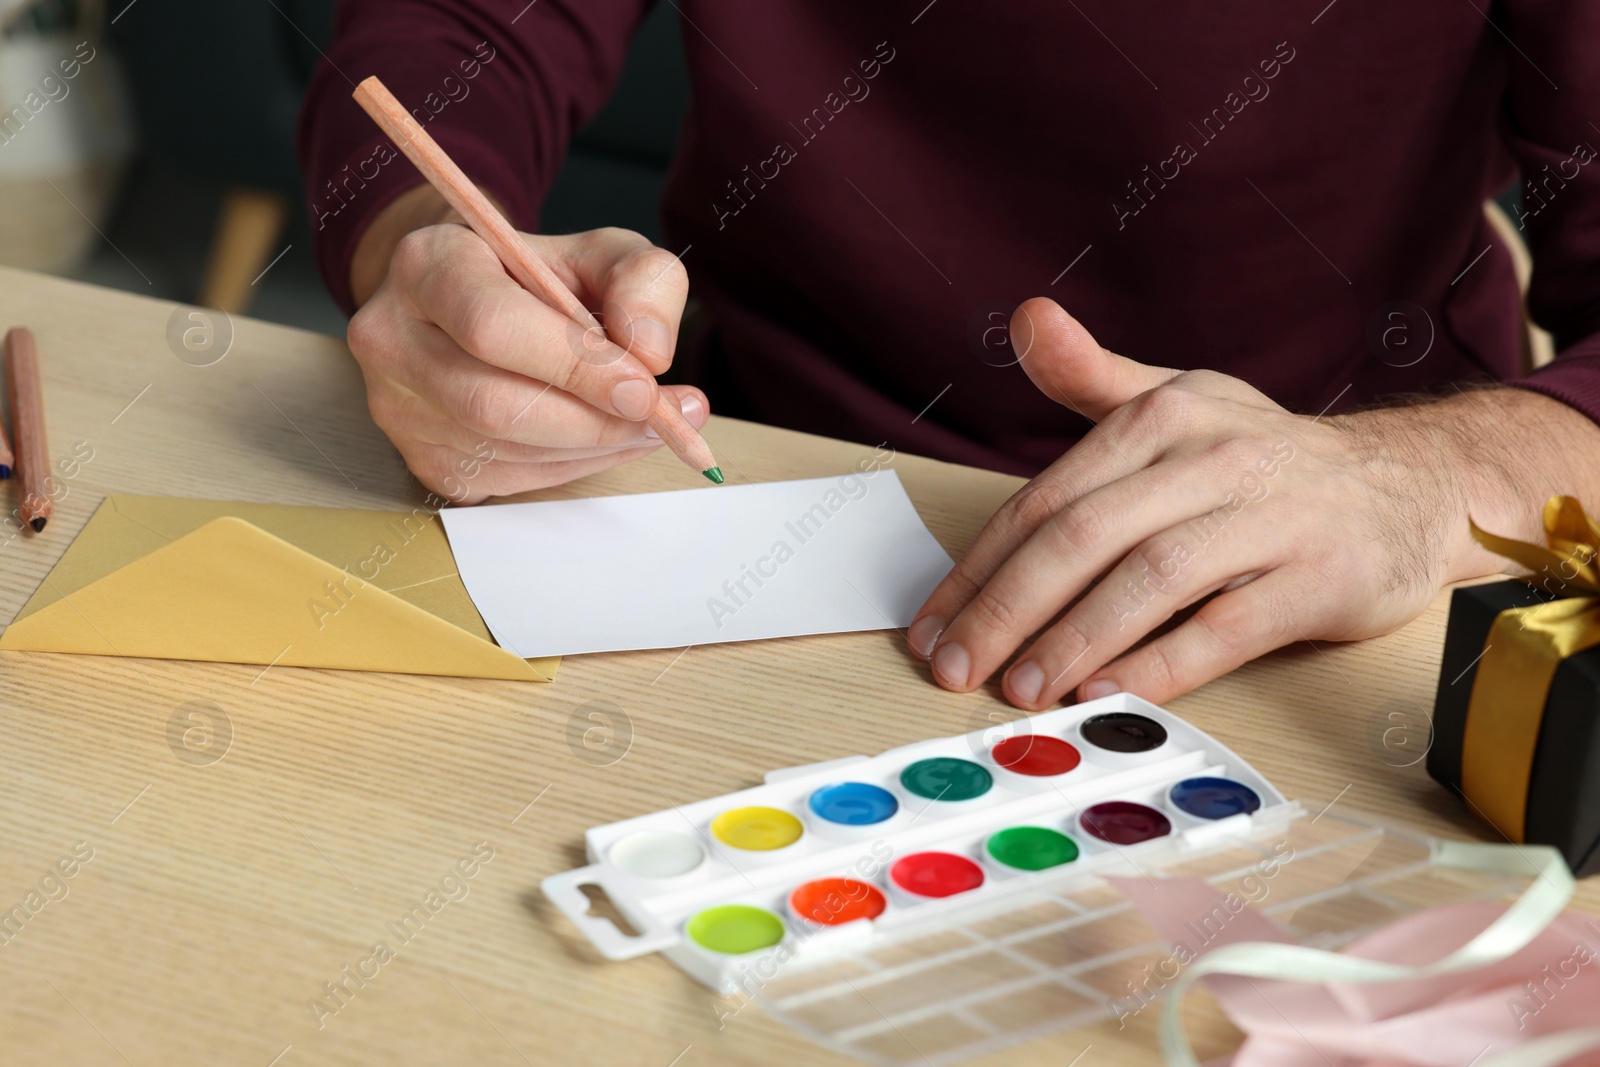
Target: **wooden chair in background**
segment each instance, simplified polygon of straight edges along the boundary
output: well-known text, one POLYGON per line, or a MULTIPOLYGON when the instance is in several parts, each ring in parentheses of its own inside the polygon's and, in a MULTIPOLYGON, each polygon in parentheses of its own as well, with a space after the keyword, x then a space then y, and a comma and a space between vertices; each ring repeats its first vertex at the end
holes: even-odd
POLYGON ((1500 202, 1490 200, 1485 203, 1485 213, 1491 225, 1512 254, 1515 273, 1523 298, 1524 340, 1523 365, 1524 372, 1546 365, 1554 359, 1554 344, 1551 335, 1536 325, 1527 313, 1526 297, 1531 279, 1533 262, 1525 240, 1500 202))
POLYGON ((127 6, 111 29, 130 80, 142 147, 150 162, 220 185, 224 190, 206 268, 197 292, 198 302, 232 313, 246 313, 256 290, 253 283, 284 247, 285 228, 303 194, 294 148, 295 123, 303 93, 331 31, 335 0, 281 0, 277 3, 219 3, 214 0, 164 0, 127 6))

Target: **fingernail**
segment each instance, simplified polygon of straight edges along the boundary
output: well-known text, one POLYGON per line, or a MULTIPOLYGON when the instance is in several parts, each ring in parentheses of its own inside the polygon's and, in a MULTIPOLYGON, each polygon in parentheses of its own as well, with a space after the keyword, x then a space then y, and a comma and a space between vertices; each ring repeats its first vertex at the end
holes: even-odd
POLYGON ((671 359, 674 355, 670 330, 661 322, 648 318, 642 318, 633 321, 631 328, 634 347, 644 350, 650 354, 665 359, 671 359))
POLYGON ((681 410, 686 419, 697 428, 703 426, 707 417, 706 406, 698 394, 692 393, 683 397, 681 401, 681 410))
POLYGON ((950 642, 940 645, 934 653, 932 663, 934 670, 953 687, 965 690, 970 670, 970 658, 966 649, 959 643, 950 642))
POLYGON ((1084 684, 1082 688, 1082 694, 1085 701, 1097 699, 1115 694, 1120 691, 1118 685, 1109 679, 1102 678, 1092 680, 1084 684))
POLYGON ((1038 700, 1044 681, 1044 673, 1037 663, 1029 661, 1012 668, 1008 680, 1009 688, 1018 699, 1027 703, 1033 703, 1038 700))
POLYGON ((649 386, 643 379, 630 379, 616 384, 611 393, 611 401, 614 407, 623 417, 638 420, 646 419, 651 409, 651 391, 649 386))
POLYGON ((945 627, 944 619, 934 615, 926 615, 914 622, 908 631, 908 640, 911 647, 922 658, 927 659, 932 655, 933 649, 945 627))

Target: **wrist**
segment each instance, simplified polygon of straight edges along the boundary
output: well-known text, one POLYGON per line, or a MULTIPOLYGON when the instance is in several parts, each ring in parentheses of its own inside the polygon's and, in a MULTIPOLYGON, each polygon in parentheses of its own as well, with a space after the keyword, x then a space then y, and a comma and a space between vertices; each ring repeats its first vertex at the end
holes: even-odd
POLYGON ((1530 390, 1505 386, 1470 389, 1448 399, 1338 416, 1325 420, 1345 430, 1358 444, 1357 455, 1369 469, 1387 470, 1387 490, 1415 500, 1416 534, 1436 561, 1440 584, 1518 570, 1515 564, 1480 547, 1471 535, 1468 519, 1487 532, 1531 543, 1544 544, 1543 503, 1553 494, 1575 495, 1592 506, 1600 495, 1600 426, 1572 407, 1530 390))
MULTIPOLYGON (((1543 546, 1548 539, 1543 520, 1545 502, 1554 495, 1575 496, 1592 511, 1600 500, 1600 425, 1575 407, 1533 390, 1515 387, 1476 390, 1460 398, 1474 417, 1473 433, 1466 439, 1467 469, 1481 468, 1493 475, 1477 488, 1471 511, 1473 521, 1484 531, 1543 546)), ((1492 565, 1494 570, 1477 573, 1522 572, 1522 567, 1471 543, 1492 565)))
POLYGON ((1413 546, 1411 575, 1428 575, 1436 586, 1502 572, 1508 562, 1486 551, 1471 537, 1469 519, 1485 529, 1521 538, 1524 524, 1518 510, 1526 509, 1510 471, 1511 457, 1485 447, 1486 432, 1474 416, 1495 403, 1486 397, 1470 394, 1446 400, 1332 416, 1325 421, 1344 432, 1352 442, 1356 462, 1376 492, 1387 499, 1399 517, 1390 535, 1408 540, 1413 546))
POLYGON ((385 280, 396 245, 411 231, 460 219, 433 186, 422 184, 408 190, 386 206, 373 218, 357 242, 350 264, 351 297, 358 307, 364 304, 385 280))

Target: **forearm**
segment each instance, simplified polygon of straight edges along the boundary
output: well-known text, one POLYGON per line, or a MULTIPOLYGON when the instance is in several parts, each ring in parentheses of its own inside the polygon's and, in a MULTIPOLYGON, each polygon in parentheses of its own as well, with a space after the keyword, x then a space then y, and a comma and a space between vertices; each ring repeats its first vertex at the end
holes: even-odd
POLYGON ((1502 572, 1511 565, 1480 547, 1469 535, 1468 516, 1484 530, 1543 545, 1542 504, 1555 494, 1575 495, 1593 512, 1600 511, 1600 425, 1562 402, 1521 388, 1468 389, 1445 399, 1331 417, 1325 421, 1348 432, 1362 463, 1398 495, 1404 494, 1415 511, 1416 529, 1391 531, 1398 541, 1416 540, 1417 557, 1410 566, 1416 578, 1433 571, 1444 581, 1455 581, 1502 572))

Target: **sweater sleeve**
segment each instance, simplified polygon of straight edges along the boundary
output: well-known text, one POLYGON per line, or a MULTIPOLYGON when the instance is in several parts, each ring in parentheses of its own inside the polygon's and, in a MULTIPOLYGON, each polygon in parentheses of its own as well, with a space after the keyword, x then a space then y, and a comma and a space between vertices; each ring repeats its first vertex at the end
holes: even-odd
POLYGON ((651 0, 341 0, 332 42, 313 76, 299 121, 299 151, 319 266, 330 292, 346 313, 354 310, 348 275, 356 243, 379 211, 423 178, 351 98, 356 84, 376 74, 476 184, 503 205, 519 229, 534 229, 540 205, 561 167, 570 137, 604 102, 619 76, 629 40, 651 0))
POLYGON ((1508 80, 1504 135, 1523 172, 1522 207, 1517 222, 1529 244, 1535 265, 1527 304, 1533 320, 1553 335, 1557 354, 1554 362, 1511 383, 1559 399, 1600 423, 1600 157, 1600 129, 1589 121, 1600 115, 1600 6, 1584 0, 1512 0, 1494 15, 1504 35, 1508 80))

